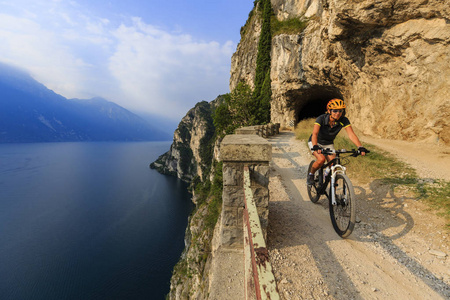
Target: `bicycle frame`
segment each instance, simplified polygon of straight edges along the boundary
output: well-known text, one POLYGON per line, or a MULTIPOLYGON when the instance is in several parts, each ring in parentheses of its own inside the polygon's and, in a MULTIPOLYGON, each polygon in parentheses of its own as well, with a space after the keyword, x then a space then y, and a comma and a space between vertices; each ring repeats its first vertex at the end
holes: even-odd
POLYGON ((337 203, 335 197, 335 179, 337 174, 341 174, 345 175, 346 169, 345 167, 340 164, 340 152, 336 152, 336 157, 327 163, 322 166, 320 170, 319 178, 322 178, 321 183, 323 179, 323 170, 330 166, 331 169, 330 174, 326 177, 319 191, 320 194, 326 195, 329 200, 331 195, 331 204, 335 206, 337 203), (330 195, 326 192, 326 188, 328 185, 329 182, 331 185, 330 195))

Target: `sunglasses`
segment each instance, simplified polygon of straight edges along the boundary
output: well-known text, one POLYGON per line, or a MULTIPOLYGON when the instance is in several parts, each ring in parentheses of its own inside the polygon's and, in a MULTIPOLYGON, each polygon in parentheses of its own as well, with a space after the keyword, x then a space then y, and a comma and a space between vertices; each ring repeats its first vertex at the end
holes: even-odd
POLYGON ((341 113, 344 111, 341 109, 332 109, 331 112, 334 113, 341 113))

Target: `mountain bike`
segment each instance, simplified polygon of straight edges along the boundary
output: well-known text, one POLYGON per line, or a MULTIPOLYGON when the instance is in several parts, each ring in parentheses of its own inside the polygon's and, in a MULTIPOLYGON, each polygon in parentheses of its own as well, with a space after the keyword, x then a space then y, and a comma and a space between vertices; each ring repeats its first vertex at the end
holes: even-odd
MULTIPOLYGON (((341 163, 341 159, 343 160, 350 156, 355 157, 361 154, 359 151, 354 149, 350 150, 343 149, 339 150, 332 150, 328 148, 322 150, 322 154, 327 155, 337 154, 335 158, 329 162, 323 165, 320 169, 316 171, 313 185, 308 185, 307 189, 310 200, 315 203, 320 199, 321 195, 325 195, 329 200, 329 210, 332 223, 337 234, 343 238, 348 237, 352 232, 354 228, 356 219, 356 200, 353 186, 350 180, 346 174, 346 167, 341 163), (350 153, 345 158, 340 156, 345 153, 350 153), (329 171, 327 175, 325 170, 329 171)), ((315 160, 312 160, 308 168, 309 173, 315 160)))

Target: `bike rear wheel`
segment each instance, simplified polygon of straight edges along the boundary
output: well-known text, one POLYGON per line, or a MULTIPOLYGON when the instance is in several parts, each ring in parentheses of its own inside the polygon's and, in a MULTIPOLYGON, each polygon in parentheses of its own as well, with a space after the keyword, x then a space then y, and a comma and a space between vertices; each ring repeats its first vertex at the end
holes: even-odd
POLYGON ((331 200, 330 201, 329 210, 330 208, 330 215, 333 226, 338 235, 344 238, 348 237, 352 232, 355 226, 356 214, 355 198, 354 189, 352 184, 349 178, 344 174, 337 174, 335 180, 335 186, 334 190, 336 205, 332 205, 331 200))
MULTIPOLYGON (((319 187, 318 172, 316 172, 314 180, 314 185, 307 185, 307 189, 308 195, 310 199, 313 203, 315 203, 319 200, 320 196, 319 191, 319 187)), ((314 165, 315 160, 314 160, 310 162, 307 173, 307 176, 309 176, 313 163, 314 165)))

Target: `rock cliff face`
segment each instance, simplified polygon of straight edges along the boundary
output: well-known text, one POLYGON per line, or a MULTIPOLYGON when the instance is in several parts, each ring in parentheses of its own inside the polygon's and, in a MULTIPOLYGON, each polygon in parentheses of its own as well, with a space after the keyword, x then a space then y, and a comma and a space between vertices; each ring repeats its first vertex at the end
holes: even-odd
POLYGON ((214 152, 214 128, 212 114, 215 105, 220 101, 221 97, 209 103, 205 101, 197 103, 195 107, 191 109, 181 121, 174 133, 173 142, 169 151, 161 156, 149 166, 156 169, 161 173, 175 176, 185 181, 190 182, 196 177, 203 178, 209 174, 214 152))
MULTIPOLYGON (((450 7, 447 0, 385 0, 381 1, 365 0, 356 1, 348 0, 271 0, 276 18, 281 21, 291 18, 308 19, 308 25, 302 33, 297 35, 280 34, 273 37, 271 70, 272 94, 271 120, 288 126, 304 118, 316 116, 325 110, 325 104, 331 97, 342 97, 348 105, 347 115, 358 130, 369 135, 392 139, 427 140, 431 143, 450 144, 450 62, 450 7)), ((253 85, 260 22, 256 13, 247 23, 237 50, 232 59, 230 86, 231 90, 241 80, 253 85)))
MULTIPOLYGON (((205 101, 200 102, 185 115, 175 131, 172 145, 169 151, 159 157, 150 167, 156 169, 161 173, 174 176, 191 183, 204 182, 208 180, 213 181, 215 168, 222 170, 220 166, 216 167, 214 162, 219 155, 218 142, 215 137, 215 130, 213 122, 213 114, 215 107, 223 101, 224 97, 220 96, 209 103, 205 101)), ((212 216, 219 205, 211 196, 206 199, 199 197, 194 190, 192 201, 196 204, 196 209, 190 217, 185 239, 186 246, 181 258, 175 267, 172 275, 169 299, 206 299, 208 291, 208 279, 211 257, 211 242, 215 221, 212 216)))
POLYGON ((175 267, 173 273, 171 280, 170 292, 167 298, 176 300, 187 299, 207 299, 209 275, 211 264, 211 256, 210 251, 212 234, 211 229, 205 231, 205 215, 207 215, 208 205, 203 205, 191 216, 186 233, 186 238, 187 244, 180 260, 175 267))

